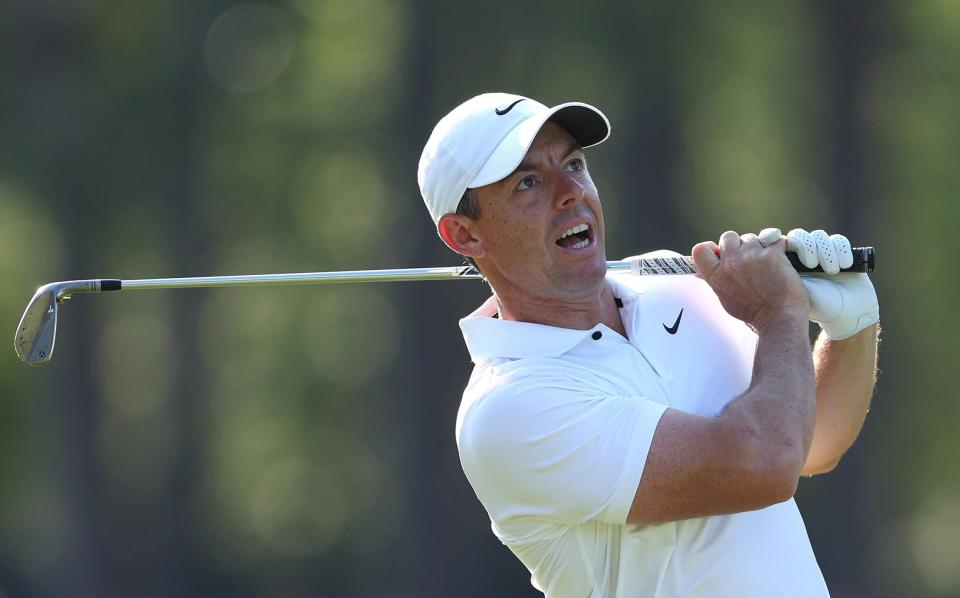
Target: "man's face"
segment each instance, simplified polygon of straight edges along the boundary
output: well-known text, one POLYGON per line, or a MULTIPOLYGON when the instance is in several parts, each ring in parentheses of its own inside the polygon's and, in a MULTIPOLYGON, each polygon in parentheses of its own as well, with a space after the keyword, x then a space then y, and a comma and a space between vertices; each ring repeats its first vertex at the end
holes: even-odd
POLYGON ((480 209, 480 216, 474 223, 474 234, 482 243, 484 255, 476 258, 481 269, 497 290, 519 291, 534 299, 574 300, 596 292, 603 280, 606 269, 602 210, 597 191, 588 172, 583 151, 566 130, 555 123, 549 122, 542 128, 516 171, 501 181, 473 190, 480 209), (571 229, 577 232, 566 235, 571 229))

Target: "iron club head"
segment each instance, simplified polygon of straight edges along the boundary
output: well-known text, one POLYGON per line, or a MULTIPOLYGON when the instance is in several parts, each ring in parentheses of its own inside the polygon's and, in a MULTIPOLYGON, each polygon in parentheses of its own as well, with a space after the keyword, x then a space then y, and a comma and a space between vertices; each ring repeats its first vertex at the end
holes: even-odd
POLYGON ((50 360, 54 348, 57 320, 58 302, 57 283, 51 283, 43 286, 38 289, 27 306, 19 323, 14 342, 16 353, 23 362, 32 365, 40 365, 46 363, 50 360))
POLYGON ((19 358, 28 365, 41 365, 50 361, 54 349, 57 323, 58 304, 75 292, 99 292, 99 280, 78 280, 50 283, 38 288, 25 310, 18 325, 14 341, 15 350, 19 358))

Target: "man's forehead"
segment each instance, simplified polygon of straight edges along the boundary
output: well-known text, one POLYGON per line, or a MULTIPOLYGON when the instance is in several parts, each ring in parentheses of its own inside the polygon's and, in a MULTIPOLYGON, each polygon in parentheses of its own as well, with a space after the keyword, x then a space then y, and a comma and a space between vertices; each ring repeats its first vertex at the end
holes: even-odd
POLYGON ((516 168, 500 180, 485 186, 491 189, 499 189, 510 183, 511 178, 519 172, 535 170, 542 161, 551 155, 556 155, 560 157, 565 157, 577 151, 582 151, 582 147, 567 130, 564 126, 552 121, 547 121, 538 132, 524 156, 516 168))
POLYGON ((523 172, 528 172, 536 170, 548 157, 553 152, 553 148, 564 148, 555 154, 560 157, 566 157, 578 151, 582 151, 582 147, 568 135, 568 139, 559 138, 538 147, 535 142, 519 164, 512 172, 502 179, 489 185, 490 189, 499 189, 510 184, 512 178, 517 174, 523 172))
POLYGON ((549 154, 556 153, 561 156, 566 156, 576 151, 582 150, 580 144, 561 126, 552 122, 547 122, 539 132, 518 166, 507 178, 518 171, 527 170, 539 159, 549 154))
POLYGON ((552 121, 547 121, 540 129, 525 156, 525 158, 535 151, 544 149, 544 146, 556 144, 562 145, 564 149, 571 147, 577 149, 581 149, 581 147, 570 133, 561 125, 552 121))

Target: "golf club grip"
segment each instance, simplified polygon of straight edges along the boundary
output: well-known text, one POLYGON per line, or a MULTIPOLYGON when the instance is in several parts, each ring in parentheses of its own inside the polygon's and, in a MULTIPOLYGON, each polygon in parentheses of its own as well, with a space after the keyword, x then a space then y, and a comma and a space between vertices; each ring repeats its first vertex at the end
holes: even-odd
MULTIPOLYGON (((852 248, 853 258, 853 263, 851 267, 841 269, 842 272, 870 273, 874 271, 875 261, 875 248, 869 247, 858 247, 852 248)), ((802 264, 796 253, 787 251, 786 255, 793 267, 800 273, 822 273, 823 269, 819 266, 813 268, 809 268, 802 264)))

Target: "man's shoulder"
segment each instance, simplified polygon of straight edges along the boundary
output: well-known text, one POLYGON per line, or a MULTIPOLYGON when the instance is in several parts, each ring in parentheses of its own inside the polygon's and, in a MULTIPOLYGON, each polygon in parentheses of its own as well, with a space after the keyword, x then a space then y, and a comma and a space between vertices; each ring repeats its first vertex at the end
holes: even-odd
POLYGON ((497 358, 487 359, 476 363, 464 392, 464 398, 501 395, 510 396, 545 389, 567 389, 574 390, 583 386, 590 372, 588 367, 556 357, 538 356, 521 358, 497 358))
POLYGON ((588 367, 559 358, 549 357, 530 357, 517 359, 495 358, 476 364, 462 396, 458 421, 482 412, 488 413, 495 412, 501 417, 508 415, 519 417, 544 408, 551 404, 566 403, 587 393, 596 394, 598 390, 596 376, 588 367))

